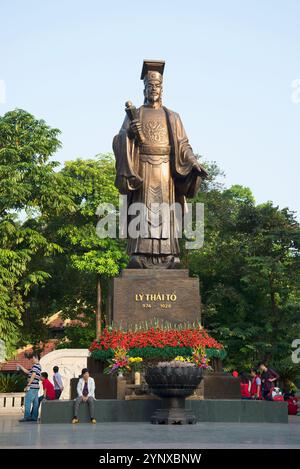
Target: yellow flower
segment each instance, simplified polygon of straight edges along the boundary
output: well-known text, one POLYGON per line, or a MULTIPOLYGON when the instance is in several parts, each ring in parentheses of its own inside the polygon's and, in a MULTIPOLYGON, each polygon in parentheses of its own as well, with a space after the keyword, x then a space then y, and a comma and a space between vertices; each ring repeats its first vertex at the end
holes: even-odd
POLYGON ((143 361, 144 360, 140 357, 129 357, 129 363, 138 363, 143 361))
POLYGON ((187 360, 182 356, 178 356, 173 360, 178 361, 180 361, 183 362, 187 360))

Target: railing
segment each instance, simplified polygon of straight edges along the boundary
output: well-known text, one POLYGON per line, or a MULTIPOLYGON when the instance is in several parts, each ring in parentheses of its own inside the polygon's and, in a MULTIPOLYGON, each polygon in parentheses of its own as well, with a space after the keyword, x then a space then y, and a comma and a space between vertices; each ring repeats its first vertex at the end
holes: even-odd
POLYGON ((23 411, 24 399, 25 393, 23 392, 21 393, 0 393, 0 415, 6 413, 20 413, 23 411))

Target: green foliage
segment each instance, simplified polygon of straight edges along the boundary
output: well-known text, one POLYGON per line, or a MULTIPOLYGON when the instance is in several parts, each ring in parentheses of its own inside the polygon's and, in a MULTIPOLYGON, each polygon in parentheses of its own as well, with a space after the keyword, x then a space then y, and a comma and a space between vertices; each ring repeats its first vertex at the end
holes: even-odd
POLYGON ((275 370, 279 374, 280 378, 280 385, 286 393, 294 389, 295 389, 295 384, 300 378, 300 368, 299 364, 293 363, 290 357, 282 359, 278 361, 270 361, 270 367, 275 370))
MULTIPOLYGON (((98 222, 97 207, 102 202, 118 206, 118 193, 114 185, 114 161, 112 155, 100 155, 94 159, 69 161, 58 171, 50 158, 60 146, 59 130, 51 128, 43 121, 22 110, 17 109, 0 117, 0 337, 4 338, 7 354, 12 354, 16 347, 30 342, 36 344, 50 337, 43 318, 60 310, 65 318, 80 321, 66 329, 66 337, 60 346, 87 347, 95 336, 96 285, 101 279, 102 295, 102 309, 105 310, 109 278, 117 275, 127 260, 124 240, 97 237, 95 228, 98 222)), ((275 362, 294 373, 284 361, 290 359, 292 339, 300 337, 300 228, 294 214, 286 208, 281 210, 270 202, 257 205, 249 188, 238 185, 227 188, 220 181, 224 175, 215 163, 204 162, 210 178, 203 182, 202 190, 194 200, 205 204, 205 243, 200 250, 186 252, 183 241, 181 257, 185 267, 189 267, 191 274, 199 278, 203 305, 203 324, 210 334, 226 346, 227 351, 226 368, 248 368, 261 359, 275 362)))
POLYGON ((114 162, 111 155, 99 155, 93 160, 82 160, 68 161, 59 173, 61 185, 60 189, 67 201, 72 201, 56 214, 47 213, 46 226, 47 235, 52 242, 59 244, 62 248, 62 252, 56 255, 53 263, 49 266, 52 278, 47 282, 47 295, 39 289, 36 300, 38 305, 44 305, 43 310, 49 313, 60 310, 65 319, 79 320, 81 324, 66 328, 65 334, 67 339, 59 346, 66 347, 88 347, 95 335, 96 283, 100 280, 103 294, 102 303, 102 309, 104 310, 109 277, 118 275, 120 268, 126 264, 125 244, 123 240, 107 238, 101 240, 96 233, 96 226, 99 218, 96 212, 100 203, 109 203, 118 207, 119 196, 114 184, 114 162))
POLYGON ((203 249, 187 252, 187 262, 192 274, 199 277, 201 285, 204 327, 227 348, 226 367, 231 368, 248 368, 256 364, 259 359, 279 361, 292 355, 291 345, 294 338, 299 337, 300 331, 299 315, 300 307, 300 228, 294 214, 287 209, 281 210, 270 202, 264 204, 256 205, 250 190, 239 186, 234 186, 228 189, 215 189, 200 193, 196 200, 205 203, 205 239, 203 249))
POLYGON ((17 374, 0 373, 0 393, 4 393, 23 392, 26 385, 27 380, 26 379, 23 375, 17 374))
POLYGON ((78 160, 67 163, 61 173, 66 180, 74 201, 75 209, 72 213, 63 214, 58 234, 62 240, 67 246, 70 253, 70 261, 72 266, 82 272, 92 272, 99 275, 109 277, 117 275, 124 259, 124 251, 119 240, 109 238, 101 239, 96 232, 96 226, 98 221, 97 210, 100 203, 109 203, 118 208, 118 193, 114 185, 114 164, 111 155, 101 155, 95 160, 78 160))
POLYGON ((73 162, 68 162, 62 172, 64 177, 69 181, 68 183, 73 189, 76 194, 76 211, 72 213, 68 220, 64 216, 63 225, 58 232, 64 243, 67 244, 70 255, 70 263, 76 269, 84 273, 92 273, 105 277, 110 277, 118 275, 120 268, 125 265, 124 242, 122 243, 117 239, 106 238, 101 240, 96 232, 96 226, 98 221, 97 210, 100 203, 108 203, 113 204, 117 209, 118 205, 118 193, 114 185, 114 163, 111 155, 99 155, 96 160, 77 160, 73 162))
MULTIPOLYGON (((174 358, 179 355, 185 357, 191 357, 193 350, 191 347, 172 347, 168 346, 160 348, 147 346, 148 347, 138 348, 136 347, 129 350, 127 355, 130 357, 138 357, 149 360, 170 360, 174 358)), ((111 349, 107 350, 95 350, 91 352, 91 357, 97 360, 106 361, 114 357, 114 351, 111 349)), ((212 348, 206 348, 206 354, 208 358, 224 358, 226 354, 224 350, 220 350, 212 348)))
POLYGON ((64 339, 61 341, 57 347, 57 349, 70 348, 81 348, 88 349, 95 336, 95 319, 94 314, 90 315, 86 314, 82 319, 82 325, 73 325, 67 326, 64 339))
POLYGON ((6 352, 8 356, 12 354, 20 337, 20 328, 27 314, 28 294, 35 286, 43 284, 50 277, 46 270, 35 269, 32 263, 35 256, 50 256, 61 248, 55 243, 50 243, 44 235, 41 225, 37 228, 37 220, 42 210, 59 206, 60 200, 56 192, 56 174, 54 170, 56 163, 48 162, 49 157, 59 148, 60 144, 58 137, 59 131, 46 125, 44 121, 35 119, 32 115, 22 110, 17 109, 0 117, 0 336, 5 342, 6 352))

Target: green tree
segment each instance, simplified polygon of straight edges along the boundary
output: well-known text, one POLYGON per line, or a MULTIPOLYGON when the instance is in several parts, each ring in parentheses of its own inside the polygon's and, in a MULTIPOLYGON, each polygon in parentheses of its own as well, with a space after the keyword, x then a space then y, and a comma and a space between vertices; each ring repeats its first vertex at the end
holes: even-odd
POLYGON ((67 162, 60 173, 63 180, 63 189, 73 201, 74 208, 61 213, 49 219, 47 229, 52 241, 63 247, 63 253, 56 256, 53 279, 48 282, 48 288, 52 285, 56 308, 62 310, 65 317, 79 321, 78 325, 68 328, 67 333, 70 346, 81 344, 89 345, 91 339, 100 334, 102 322, 104 318, 103 310, 105 303, 109 278, 118 275, 120 269, 126 265, 125 242, 119 239, 107 238, 101 239, 96 232, 96 228, 99 218, 96 212, 100 203, 109 203, 116 207, 116 216, 118 212, 119 195, 114 185, 114 163, 111 154, 97 156, 95 160, 85 160, 79 159, 67 162), (60 292, 56 289, 57 278, 63 287, 60 292), (95 329, 95 315, 96 317, 96 332, 95 329), (85 328, 80 327, 84 323, 85 328))
POLYGON ((35 256, 50 256, 60 248, 57 244, 49 242, 40 230, 36 228, 36 221, 41 211, 50 206, 55 210, 61 202, 56 190, 58 186, 54 169, 57 164, 49 161, 50 156, 60 147, 60 141, 58 140, 59 130, 50 128, 43 120, 38 120, 25 111, 17 109, 0 117, 0 337, 5 341, 7 355, 12 353, 20 337, 20 327, 25 319, 28 294, 33 287, 44 283, 49 276, 47 271, 32 268, 31 262, 35 256))
POLYGON ((270 203, 256 205, 250 189, 239 186, 234 186, 228 189, 215 189, 199 194, 197 200, 205 203, 205 241, 203 249, 189 253, 188 260, 192 273, 200 278, 203 307, 203 323, 228 349, 227 366, 248 367, 260 359, 278 361, 287 358, 291 352, 292 339, 299 336, 300 283, 299 270, 300 254, 299 248, 300 234, 299 225, 293 213, 286 209, 281 210, 270 203))

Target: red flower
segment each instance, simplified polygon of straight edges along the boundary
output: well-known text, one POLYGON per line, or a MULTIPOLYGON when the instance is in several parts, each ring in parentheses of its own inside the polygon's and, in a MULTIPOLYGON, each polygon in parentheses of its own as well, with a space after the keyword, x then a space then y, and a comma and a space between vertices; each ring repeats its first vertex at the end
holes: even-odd
POLYGON ((157 328, 152 328, 146 331, 131 331, 109 330, 107 327, 103 332, 100 338, 91 343, 90 352, 96 349, 101 350, 115 349, 119 347, 123 348, 126 350, 133 348, 143 348, 148 346, 162 348, 167 346, 174 347, 190 347, 195 348, 199 347, 221 349, 224 347, 214 339, 210 337, 206 330, 198 328, 194 329, 189 328, 178 330, 174 329, 170 330, 165 330, 157 328))

